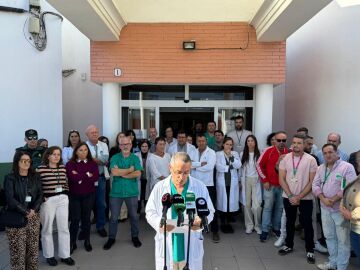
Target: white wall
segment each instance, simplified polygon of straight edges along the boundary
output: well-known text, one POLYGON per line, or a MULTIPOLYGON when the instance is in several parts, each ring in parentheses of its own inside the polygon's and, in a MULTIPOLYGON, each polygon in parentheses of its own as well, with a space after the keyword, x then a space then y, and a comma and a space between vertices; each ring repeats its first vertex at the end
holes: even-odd
POLYGON ((332 131, 342 134, 342 148, 349 153, 360 149, 360 105, 360 36, 359 32, 360 18, 360 6, 341 8, 334 2, 332 2, 301 28, 287 39, 286 109, 286 116, 285 125, 287 131, 294 132, 300 126, 308 126, 311 135, 315 136, 316 144, 320 146, 325 143, 327 134, 332 131))
POLYGON ((62 69, 76 69, 75 73, 68 77, 63 78, 63 122, 64 134, 63 139, 65 145, 67 142, 68 131, 74 129, 80 131, 82 140, 86 139, 84 132, 87 126, 91 124, 94 124, 100 128, 100 134, 102 134, 102 95, 101 88, 102 87, 90 81, 90 40, 75 27, 75 26, 65 19, 62 26, 62 50, 63 58, 62 69), (84 82, 81 78, 81 74, 86 73, 86 79, 84 82))
POLYGON ((284 130, 285 128, 285 84, 282 84, 274 86, 273 97, 273 129, 271 129, 275 132, 277 131, 284 130))
MULTIPOLYGON (((0 72, 1 76, 0 85, 0 121, 1 125, 0 138, 1 145, 0 150, 0 162, 8 162, 12 160, 15 148, 24 145, 24 131, 30 128, 37 129, 40 138, 48 138, 50 145, 62 143, 62 101, 61 54, 61 20, 48 14, 45 19, 47 34, 47 48, 41 52, 30 45, 24 36, 23 30, 28 14, 22 14, 6 12, 0 12, 0 23, 1 27, 0 46, 0 72)), ((45 2, 41 1, 42 11, 56 11, 45 2)))

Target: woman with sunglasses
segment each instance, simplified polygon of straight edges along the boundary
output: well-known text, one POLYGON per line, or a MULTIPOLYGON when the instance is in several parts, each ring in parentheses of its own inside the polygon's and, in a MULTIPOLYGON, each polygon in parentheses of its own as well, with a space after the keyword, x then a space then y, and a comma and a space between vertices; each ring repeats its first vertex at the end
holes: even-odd
POLYGON ((32 159, 28 153, 23 151, 17 151, 14 156, 13 160, 12 173, 8 174, 5 178, 4 186, 8 210, 17 212, 24 216, 26 220, 26 224, 23 227, 19 228, 6 227, 6 233, 9 241, 10 261, 11 269, 38 269, 38 251, 39 243, 40 221, 39 211, 42 200, 42 188, 39 176, 31 167, 32 163, 32 159))
POLYGON ((54 256, 53 224, 55 217, 56 219, 58 238, 58 254, 62 262, 68 265, 73 265, 75 264, 74 260, 70 257, 70 235, 68 226, 69 206, 68 192, 69 190, 65 166, 62 164, 61 149, 57 146, 51 146, 46 151, 43 158, 43 165, 39 166, 37 170, 39 172, 42 184, 44 198, 45 200, 41 207, 40 214, 42 227, 41 236, 43 255, 50 266, 57 266, 57 261, 54 256))
POLYGON ((70 130, 68 135, 67 146, 63 148, 62 155, 63 164, 66 165, 67 162, 71 159, 73 155, 73 151, 77 144, 79 144, 81 141, 80 135, 79 131, 75 130, 70 130))

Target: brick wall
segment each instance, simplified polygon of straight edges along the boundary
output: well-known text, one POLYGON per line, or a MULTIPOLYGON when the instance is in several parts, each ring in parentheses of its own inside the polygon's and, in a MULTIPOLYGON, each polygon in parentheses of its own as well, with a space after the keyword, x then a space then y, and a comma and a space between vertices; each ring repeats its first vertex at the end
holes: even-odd
POLYGON ((285 82, 285 42, 257 43, 255 29, 246 23, 163 23, 155 24, 129 23, 122 29, 119 42, 91 42, 91 76, 93 81, 100 83, 104 82, 170 84, 204 83, 209 84, 233 84, 246 83, 250 84, 265 83, 272 83, 276 84, 285 82), (196 48, 222 48, 245 47, 249 31, 249 47, 245 50, 206 50, 184 51, 181 43, 186 40, 196 39, 196 48), (122 77, 114 77, 114 68, 122 68, 122 77))

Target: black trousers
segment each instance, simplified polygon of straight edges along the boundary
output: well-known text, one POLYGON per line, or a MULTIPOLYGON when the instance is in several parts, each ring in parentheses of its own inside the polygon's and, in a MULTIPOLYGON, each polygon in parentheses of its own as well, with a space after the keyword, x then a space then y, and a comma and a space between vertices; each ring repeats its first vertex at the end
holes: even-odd
POLYGON ((299 220, 304 229, 305 237, 305 247, 307 252, 314 252, 314 232, 312 224, 312 218, 313 204, 312 200, 300 200, 300 204, 295 206, 290 203, 289 199, 285 198, 283 200, 287 219, 286 224, 287 237, 286 238, 285 243, 289 248, 293 248, 294 244, 295 225, 297 214, 298 207, 300 212, 299 220))
MULTIPOLYGON (((218 220, 218 215, 216 210, 215 210, 214 217, 210 225, 211 232, 213 233, 217 233, 219 231, 218 220)), ((208 192, 214 207, 216 209, 216 187, 214 186, 207 186, 208 192)))
POLYGON ((229 224, 231 220, 236 213, 237 212, 231 212, 229 211, 230 207, 229 208, 230 198, 230 186, 226 186, 227 204, 227 212, 225 212, 219 211, 220 221, 222 225, 227 224, 229 224))
POLYGON ((89 193, 91 194, 80 195, 76 195, 70 194, 69 198, 70 220, 70 243, 75 243, 76 242, 79 226, 81 220, 81 228, 83 233, 86 240, 90 239, 91 216, 91 212, 95 201, 95 193, 89 193))

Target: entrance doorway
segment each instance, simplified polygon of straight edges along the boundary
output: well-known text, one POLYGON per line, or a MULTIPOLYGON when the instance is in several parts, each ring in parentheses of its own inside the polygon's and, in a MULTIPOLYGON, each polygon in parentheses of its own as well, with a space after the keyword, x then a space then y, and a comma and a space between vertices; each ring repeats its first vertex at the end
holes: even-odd
POLYGON ((206 126, 208 122, 214 120, 214 108, 210 108, 202 107, 203 108, 192 107, 182 108, 184 107, 170 108, 172 107, 166 108, 160 108, 160 130, 164 131, 166 127, 171 126, 174 130, 174 137, 180 129, 184 129, 187 133, 192 134, 194 133, 194 128, 196 123, 202 123, 204 133, 206 130, 206 126))

